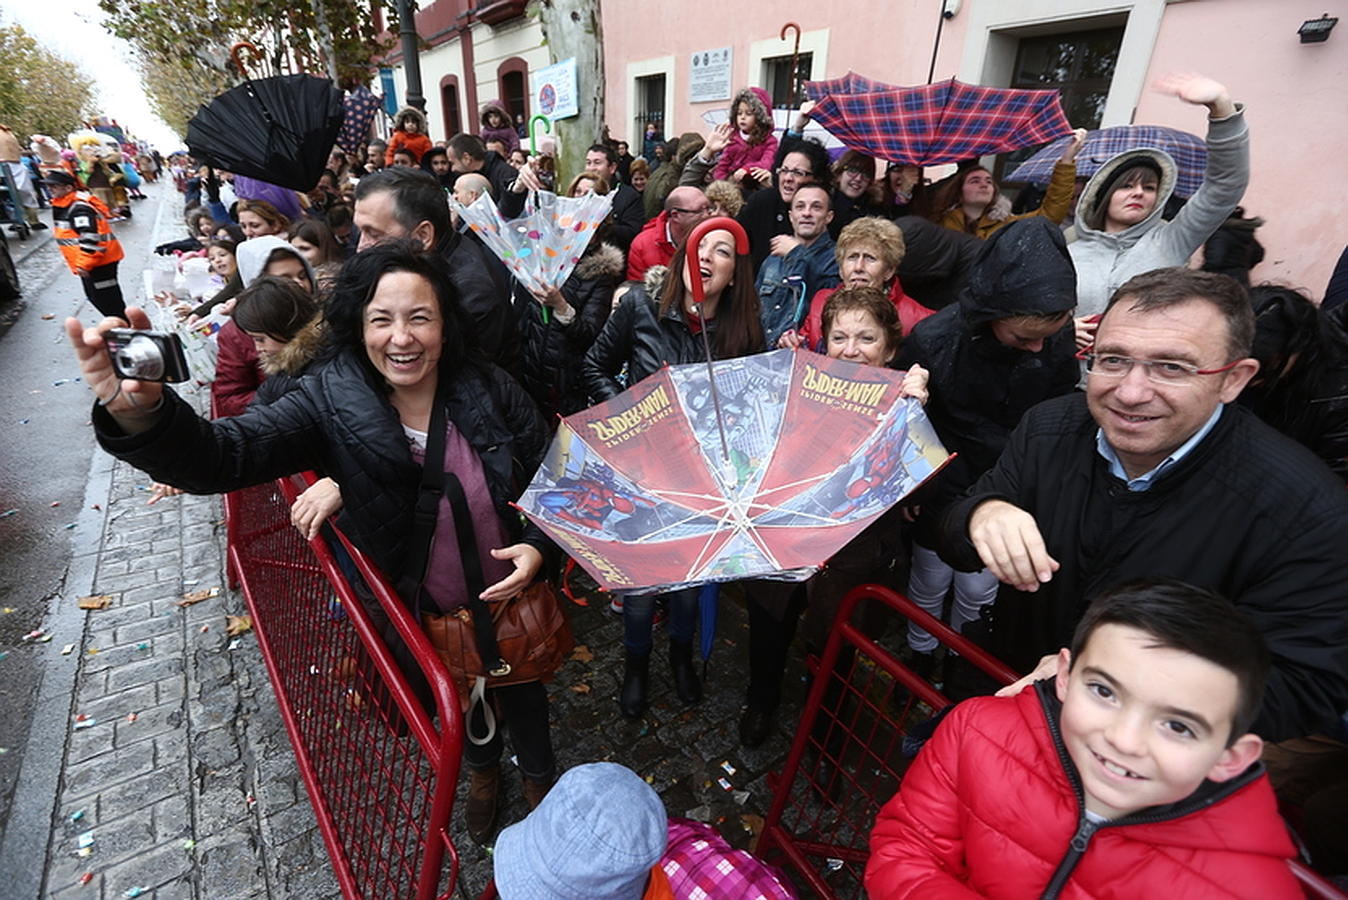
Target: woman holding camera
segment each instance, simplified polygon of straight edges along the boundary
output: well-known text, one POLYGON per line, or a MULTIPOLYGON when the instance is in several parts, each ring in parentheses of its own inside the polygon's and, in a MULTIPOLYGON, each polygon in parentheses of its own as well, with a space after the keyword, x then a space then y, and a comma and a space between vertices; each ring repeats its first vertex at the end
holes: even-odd
MULTIPOLYGON (((155 477, 197 493, 228 491, 307 469, 320 469, 342 486, 344 531, 396 584, 408 569, 415 507, 432 421, 444 421, 444 473, 456 476, 475 526, 476 560, 460 555, 450 500, 442 499, 417 599, 426 614, 448 614, 470 602, 466 569, 479 564, 487 588, 478 596, 488 604, 515 596, 536 579, 553 547, 536 527, 523 523, 508 504, 543 457, 548 433, 533 403, 505 372, 466 354, 452 286, 443 260, 404 244, 385 244, 362 252, 346 264, 325 310, 326 348, 321 362, 291 390, 268 405, 254 405, 240 416, 211 422, 197 417, 185 401, 156 382, 119 379, 105 350, 105 332, 123 324, 112 317, 89 329, 72 317, 65 324, 87 382, 99 398, 92 417, 103 448, 155 477)), ((544 687, 537 681, 489 689, 487 699, 502 710, 524 778, 524 797, 535 807, 553 782, 555 767, 544 687)), ((489 837, 496 819, 502 741, 499 731, 482 745, 468 744, 464 759, 471 776, 466 815, 469 832, 478 841, 489 837)), ((127 312, 133 328, 148 328, 146 315, 136 308, 127 312)), ((476 706, 467 727, 480 734, 481 706, 476 706)))

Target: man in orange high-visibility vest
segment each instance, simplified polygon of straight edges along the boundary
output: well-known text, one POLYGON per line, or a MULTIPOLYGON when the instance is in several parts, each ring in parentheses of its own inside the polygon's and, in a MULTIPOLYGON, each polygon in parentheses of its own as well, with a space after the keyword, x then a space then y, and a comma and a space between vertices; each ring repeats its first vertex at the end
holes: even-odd
POLYGON ((124 257, 123 249, 110 228, 108 208, 90 193, 78 189, 76 179, 67 172, 51 171, 42 179, 51 196, 53 212, 53 234, 71 271, 81 279, 87 299, 105 316, 125 316, 125 305, 117 276, 117 264, 124 257))

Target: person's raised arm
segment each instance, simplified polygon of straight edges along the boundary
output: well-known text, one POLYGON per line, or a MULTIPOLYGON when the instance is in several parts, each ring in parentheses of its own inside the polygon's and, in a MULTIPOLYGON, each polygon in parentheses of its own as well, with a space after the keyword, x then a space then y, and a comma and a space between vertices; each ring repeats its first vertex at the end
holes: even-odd
POLYGON ((1160 234, 1160 240, 1171 258, 1182 259, 1192 255, 1222 225, 1242 199, 1250 178, 1249 135, 1242 107, 1233 102, 1225 86, 1215 80, 1196 74, 1185 73, 1169 75, 1157 81, 1154 87, 1160 92, 1172 94, 1187 103, 1208 108, 1207 161, 1200 187, 1160 234))

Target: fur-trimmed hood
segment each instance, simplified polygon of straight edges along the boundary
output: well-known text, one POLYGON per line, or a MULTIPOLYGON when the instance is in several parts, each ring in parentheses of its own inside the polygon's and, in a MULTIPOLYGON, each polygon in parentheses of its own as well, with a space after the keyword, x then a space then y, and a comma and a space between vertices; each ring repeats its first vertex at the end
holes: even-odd
POLYGON ((415 107, 407 106, 400 109, 394 118, 395 128, 401 129, 403 120, 409 116, 416 120, 419 128, 418 133, 423 135, 427 135, 427 121, 423 112, 415 107))
POLYGON ((1174 192, 1179 167, 1167 152, 1153 148, 1139 148, 1121 152, 1108 160, 1092 175, 1082 191, 1076 207, 1076 225, 1079 233, 1088 232, 1104 233, 1105 224, 1104 220, 1109 198, 1106 193, 1113 187, 1116 174, 1122 169, 1145 161, 1160 172, 1156 202, 1150 214, 1144 219, 1115 235, 1126 243, 1131 243, 1161 223, 1165 207, 1174 192))
POLYGON ((605 276, 621 280, 625 270, 624 254, 617 248, 605 241, 595 247, 591 248, 582 256, 573 273, 577 277, 586 281, 605 276))
POLYGON ((268 377, 280 374, 299 376, 310 363, 315 359, 322 344, 325 331, 321 313, 303 327, 278 353, 264 357, 261 361, 261 368, 268 377))
POLYGON ((658 301, 662 293, 670 271, 668 266, 660 265, 652 265, 644 274, 642 278, 642 284, 648 296, 658 301))
POLYGON ((479 121, 482 128, 513 128, 512 118, 510 112, 500 100, 489 100, 481 105, 479 113, 479 121), (499 113, 505 124, 501 126, 492 126, 487 120, 488 113, 494 111, 499 113))
POLYGON ((740 103, 746 103, 758 122, 763 133, 772 134, 775 129, 775 121, 772 113, 771 96, 761 87, 746 87, 737 92, 732 99, 729 108, 729 120, 732 128, 736 126, 736 111, 740 103))

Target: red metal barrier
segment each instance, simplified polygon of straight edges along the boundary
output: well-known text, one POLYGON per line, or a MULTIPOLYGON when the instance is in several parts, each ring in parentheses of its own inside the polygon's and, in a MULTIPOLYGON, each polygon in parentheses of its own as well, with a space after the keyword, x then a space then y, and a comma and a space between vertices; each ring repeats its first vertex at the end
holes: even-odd
POLYGON ((914 622, 998 682, 1006 685, 1018 677, 1013 671, 896 592, 878 585, 862 585, 849 592, 843 601, 821 658, 787 759, 775 782, 773 799, 756 852, 761 857, 783 856, 799 884, 825 900, 865 897, 861 880, 868 855, 868 837, 879 809, 894 794, 908 762, 901 746, 910 726, 924 720, 949 702, 939 691, 852 624, 852 613, 862 601, 882 604, 914 622))
POLYGON ((307 543, 289 522, 290 506, 313 475, 247 488, 226 496, 229 572, 240 581, 287 731, 339 884, 346 897, 448 898, 457 882, 458 858, 448 834, 462 747, 462 721, 453 685, 424 635, 386 580, 345 538, 329 530, 342 547, 334 551, 322 537, 307 543), (363 602, 337 560, 346 553, 370 590, 363 602), (397 635, 411 652, 400 666, 384 635, 397 635), (407 672, 417 679, 430 708, 420 700, 407 672))

